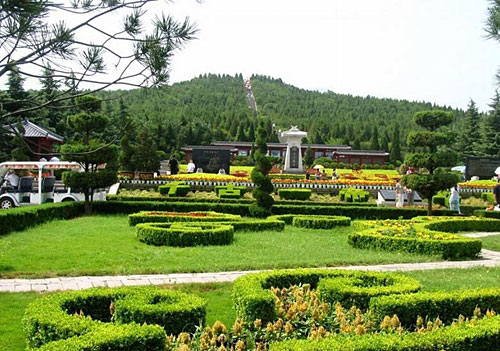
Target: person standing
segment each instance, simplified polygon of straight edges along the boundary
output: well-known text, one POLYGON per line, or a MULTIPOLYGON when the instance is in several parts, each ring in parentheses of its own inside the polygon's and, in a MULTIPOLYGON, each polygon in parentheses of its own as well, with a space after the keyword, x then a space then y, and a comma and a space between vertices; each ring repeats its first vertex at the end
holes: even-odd
POLYGON ((194 173, 196 169, 196 167, 193 161, 194 160, 190 160, 187 166, 187 173, 194 173))
POLYGON ((457 213, 460 214, 461 214, 460 205, 460 199, 458 189, 456 185, 450 189, 451 193, 449 200, 449 204, 450 210, 459 212, 457 213))
POLYGON ((495 200, 495 204, 498 209, 500 210, 500 177, 497 181, 497 184, 494 188, 493 192, 495 200))
POLYGON ((176 159, 175 155, 173 155, 169 163, 170 168, 171 172, 171 175, 176 175, 179 171, 179 165, 177 160, 176 159))
POLYGON ((415 194, 414 190, 410 188, 406 188, 406 193, 408 201, 408 206, 414 206, 414 200, 415 194))
POLYGON ((405 194, 404 188, 401 183, 400 180, 398 180, 395 187, 396 195, 396 207, 398 208, 402 208, 404 205, 404 192, 405 194))

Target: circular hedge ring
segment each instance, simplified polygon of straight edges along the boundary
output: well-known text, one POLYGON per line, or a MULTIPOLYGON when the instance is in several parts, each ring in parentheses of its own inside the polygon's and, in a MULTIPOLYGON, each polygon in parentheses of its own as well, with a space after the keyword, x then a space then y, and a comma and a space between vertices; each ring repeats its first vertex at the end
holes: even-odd
POLYGON ((294 216, 293 220, 292 225, 296 227, 316 229, 331 229, 338 226, 350 226, 351 222, 351 218, 343 216, 294 216))
POLYGON ((174 222, 195 222, 193 221, 212 222, 237 221, 242 220, 241 216, 237 215, 222 213, 211 211, 180 212, 157 211, 141 211, 141 212, 129 215, 129 224, 133 226, 139 223, 151 223, 174 222))
POLYGON ((177 334, 184 331, 194 332, 197 326, 204 323, 206 312, 206 303, 200 297, 175 291, 149 287, 129 287, 113 289, 104 288, 58 293, 36 300, 28 306, 23 321, 24 330, 27 336, 27 343, 30 348, 42 351, 71 350, 105 350, 124 351, 128 350, 145 351, 165 351, 166 334, 177 334))
POLYGON ((232 225, 220 223, 195 223, 183 222, 181 223, 141 223, 136 226, 136 235, 138 240, 150 245, 161 246, 178 246, 182 247, 204 245, 202 246, 213 245, 227 245, 232 243, 234 238, 234 229, 232 225))

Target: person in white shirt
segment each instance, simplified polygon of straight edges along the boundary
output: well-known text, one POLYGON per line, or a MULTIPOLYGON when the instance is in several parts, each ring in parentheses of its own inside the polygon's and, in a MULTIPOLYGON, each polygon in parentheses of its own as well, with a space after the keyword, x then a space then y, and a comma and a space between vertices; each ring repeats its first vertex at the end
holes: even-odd
POLYGON ((451 193, 449 200, 449 202, 450 210, 459 212, 457 213, 460 214, 461 214, 460 205, 460 201, 459 192, 457 186, 455 186, 450 189, 451 193))
POLYGON ((191 160, 190 160, 187 166, 187 173, 194 173, 196 169, 196 167, 193 161, 191 160))
POLYGON ((19 177, 11 170, 9 170, 9 171, 5 177, 5 178, 9 183, 11 187, 16 188, 18 187, 19 183, 19 177))

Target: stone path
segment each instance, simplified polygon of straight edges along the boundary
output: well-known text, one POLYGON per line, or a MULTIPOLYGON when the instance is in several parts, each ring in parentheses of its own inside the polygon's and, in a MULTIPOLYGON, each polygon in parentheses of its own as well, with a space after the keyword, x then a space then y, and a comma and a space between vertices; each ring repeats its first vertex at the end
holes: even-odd
MULTIPOLYGON (((143 275, 107 276, 57 277, 59 278, 33 279, 0 279, 0 292, 56 291, 71 290, 80 290, 95 287, 109 287, 174 284, 197 283, 232 282, 237 278, 249 273, 255 273, 260 271, 234 271, 230 272, 200 273, 157 274, 143 275)), ((386 272, 443 269, 448 269, 457 268, 464 269, 476 267, 491 267, 500 266, 500 252, 482 249, 480 259, 469 261, 452 261, 421 263, 392 264, 361 266, 354 266, 332 267, 327 269, 340 269, 373 271, 386 272)), ((492 234, 490 233, 475 233, 478 234, 492 234)))

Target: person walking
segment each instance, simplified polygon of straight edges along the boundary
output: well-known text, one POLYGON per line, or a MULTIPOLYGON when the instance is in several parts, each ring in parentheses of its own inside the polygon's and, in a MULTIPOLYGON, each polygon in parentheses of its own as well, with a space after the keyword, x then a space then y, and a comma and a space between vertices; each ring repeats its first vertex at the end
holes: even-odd
POLYGON ((405 188, 408 201, 408 206, 414 206, 414 202, 415 192, 413 189, 409 188, 405 188))
POLYGON ((177 160, 176 159, 175 155, 173 155, 169 163, 170 168, 171 172, 171 175, 176 175, 179 171, 179 164, 177 160))
POLYGON ((398 180, 395 187, 396 193, 396 207, 398 208, 402 208, 404 205, 404 192, 405 194, 404 188, 401 183, 400 180, 398 180))
POLYGON ((449 200, 449 204, 450 210, 459 212, 457 213, 460 214, 461 214, 460 205, 460 199, 458 189, 456 185, 450 189, 451 193, 449 200))

